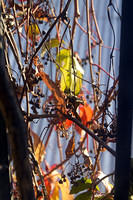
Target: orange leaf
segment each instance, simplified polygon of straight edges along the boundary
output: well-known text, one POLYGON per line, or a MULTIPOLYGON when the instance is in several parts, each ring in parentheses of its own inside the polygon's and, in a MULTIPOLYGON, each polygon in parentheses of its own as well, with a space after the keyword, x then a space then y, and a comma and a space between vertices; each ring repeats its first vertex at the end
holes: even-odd
MULTIPOLYGON (((93 115, 93 111, 89 104, 88 105, 85 101, 84 105, 80 105, 79 108, 79 115, 83 124, 86 126, 87 124, 87 122, 91 121, 93 115)), ((76 124, 76 129, 80 134, 81 132, 81 128, 79 128, 76 124)))
POLYGON ((67 129, 72 125, 72 121, 67 119, 66 120, 64 123, 64 128, 67 129))

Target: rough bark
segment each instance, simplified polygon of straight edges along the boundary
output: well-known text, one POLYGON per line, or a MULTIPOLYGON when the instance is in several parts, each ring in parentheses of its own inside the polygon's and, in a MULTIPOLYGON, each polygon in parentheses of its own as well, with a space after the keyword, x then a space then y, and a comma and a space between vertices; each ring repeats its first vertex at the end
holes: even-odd
POLYGON ((6 126, 7 129, 8 127, 8 135, 11 152, 16 172, 18 184, 21 196, 21 199, 26 200, 31 200, 35 199, 34 194, 32 180, 32 174, 28 157, 28 151, 27 128, 22 114, 18 103, 10 80, 6 69, 4 53, 4 47, 3 43, 4 39, 3 34, 3 30, 1 18, 1 12, 0 15, 0 110, 4 118, 6 126))
POLYGON ((0 112, 0 199, 3 199, 10 200, 10 188, 9 177, 9 173, 8 156, 8 152, 7 137, 5 125, 5 123, 1 114, 0 112))

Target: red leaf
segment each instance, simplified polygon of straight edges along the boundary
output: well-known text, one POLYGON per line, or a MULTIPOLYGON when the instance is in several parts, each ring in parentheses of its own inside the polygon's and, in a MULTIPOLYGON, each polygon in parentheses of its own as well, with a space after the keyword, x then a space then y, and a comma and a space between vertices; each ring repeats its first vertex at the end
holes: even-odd
MULTIPOLYGON (((80 105, 79 108, 79 115, 83 124, 86 126, 87 126, 87 122, 91 121, 93 115, 93 111, 89 104, 87 104, 86 101, 84 105, 80 105)), ((78 131, 80 134, 82 129, 78 127, 80 126, 75 125, 77 126, 75 126, 77 131, 78 131)))

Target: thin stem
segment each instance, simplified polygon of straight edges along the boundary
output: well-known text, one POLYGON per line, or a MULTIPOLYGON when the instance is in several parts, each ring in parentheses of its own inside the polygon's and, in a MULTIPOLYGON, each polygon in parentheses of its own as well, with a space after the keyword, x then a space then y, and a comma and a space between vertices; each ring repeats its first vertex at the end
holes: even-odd
POLYGON ((73 42, 75 32, 76 30, 76 23, 77 25, 76 21, 77 22, 79 17, 80 17, 79 7, 78 2, 78 0, 74 0, 74 17, 72 29, 72 38, 71 36, 73 42))
POLYGON ((54 168, 45 175, 44 174, 44 178, 51 174, 53 171, 59 168, 64 164, 74 155, 75 155, 76 151, 77 153, 82 147, 84 143, 87 136, 87 134, 86 134, 83 139, 82 141, 74 152, 74 153, 73 153, 68 157, 70 158, 68 158, 63 161, 61 161, 63 162, 55 166, 57 167, 54 168))
MULTIPOLYGON (((59 151, 60 159, 61 164, 63 161, 63 154, 62 147, 60 139, 59 131, 57 129, 57 143, 59 151)), ((64 166, 62 165, 61 167, 64 172, 64 166)))
POLYGON ((87 32, 88 46, 89 61, 90 67, 90 72, 92 85, 94 97, 94 105, 96 102, 96 96, 94 84, 94 81, 92 68, 93 60, 92 59, 91 44, 91 38, 90 23, 90 18, 89 20, 90 16, 89 8, 89 4, 88 0, 86 0, 86 12, 87 26, 87 32))
POLYGON ((30 9, 31 3, 30 5, 29 1, 27 1, 27 22, 26 27, 27 25, 26 30, 26 60, 25 61, 27 64, 28 58, 29 44, 29 30, 30 16, 30 11, 31 7, 30 9))
POLYGON ((16 26, 18 38, 19 45, 20 49, 22 55, 23 54, 21 42, 19 30, 19 26, 16 16, 17 16, 16 13, 15 3, 13 7, 13 12, 16 26))

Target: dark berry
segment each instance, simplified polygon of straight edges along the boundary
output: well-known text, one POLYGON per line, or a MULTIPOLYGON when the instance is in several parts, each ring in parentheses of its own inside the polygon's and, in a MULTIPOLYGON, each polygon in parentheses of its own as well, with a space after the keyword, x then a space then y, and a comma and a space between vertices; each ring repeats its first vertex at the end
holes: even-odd
POLYGON ((59 184, 63 184, 63 182, 60 178, 59 183, 59 184))
POLYGON ((71 175, 70 171, 69 173, 66 174, 70 177, 71 175))
POLYGON ((42 33, 44 35, 47 33, 43 30, 42 33))

